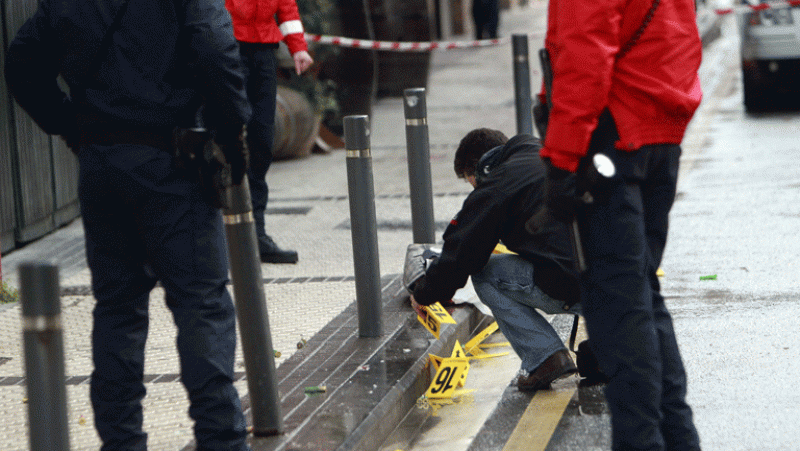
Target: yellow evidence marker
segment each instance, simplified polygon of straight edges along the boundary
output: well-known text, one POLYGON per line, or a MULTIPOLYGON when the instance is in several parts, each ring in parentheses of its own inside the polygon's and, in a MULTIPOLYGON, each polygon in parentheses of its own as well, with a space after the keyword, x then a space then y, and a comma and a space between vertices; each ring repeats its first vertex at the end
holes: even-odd
MULTIPOLYGON (((456 359, 461 359, 467 357, 467 356, 463 348, 458 340, 456 340, 454 348, 451 354, 450 358, 445 358, 431 354, 429 354, 429 359, 436 373, 438 373, 440 367, 445 360, 456 359)), ((460 377, 457 383, 457 387, 464 387, 470 366, 467 358, 465 368, 460 377)))
POLYGON ((456 357, 442 358, 437 356, 429 355, 437 371, 435 376, 431 384, 425 394, 426 398, 439 399, 452 397, 463 376, 468 370, 469 365, 467 357, 456 357))
POLYGON ((453 351, 452 352, 450 358, 458 359, 463 358, 467 358, 466 366, 459 379, 457 383, 458 387, 464 387, 469 370, 470 367, 469 362, 467 355, 462 346, 458 340, 456 340, 453 351))
POLYGON ((493 254, 516 254, 516 253, 508 249, 504 244, 500 243, 499 242, 493 250, 493 254))
POLYGON ((455 320, 450 315, 441 305, 441 304, 437 302, 429 306, 421 306, 425 313, 424 317, 418 314, 417 317, 418 321, 438 339, 439 338, 442 324, 456 324, 455 320))
POLYGON ((496 321, 488 326, 483 330, 477 334, 463 346, 465 350, 473 359, 478 359, 508 355, 509 351, 498 353, 487 353, 484 348, 503 346, 509 346, 508 342, 493 344, 481 344, 490 335, 497 331, 499 327, 496 321))

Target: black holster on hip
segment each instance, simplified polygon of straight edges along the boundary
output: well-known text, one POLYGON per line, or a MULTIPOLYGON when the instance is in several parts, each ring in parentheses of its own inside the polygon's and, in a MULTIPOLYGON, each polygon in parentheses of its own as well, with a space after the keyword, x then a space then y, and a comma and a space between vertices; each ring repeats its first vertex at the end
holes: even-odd
POLYGON ((173 131, 172 141, 173 155, 173 163, 178 170, 200 185, 202 196, 215 208, 227 208, 224 194, 226 189, 233 185, 230 168, 219 146, 215 143, 211 132, 203 128, 186 128, 176 127, 173 131))

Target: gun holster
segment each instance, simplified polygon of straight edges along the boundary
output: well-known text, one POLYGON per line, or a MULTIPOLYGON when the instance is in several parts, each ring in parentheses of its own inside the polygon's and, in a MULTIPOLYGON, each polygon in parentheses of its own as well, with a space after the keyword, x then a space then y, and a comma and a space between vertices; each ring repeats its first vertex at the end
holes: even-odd
POLYGON ((203 128, 184 128, 176 127, 173 132, 173 146, 174 152, 173 163, 177 169, 187 175, 189 179, 199 184, 204 199, 216 208, 227 208, 224 191, 232 185, 231 172, 230 167, 218 145, 215 143, 211 132, 203 128))
POLYGON ((533 121, 542 142, 544 142, 547 130, 549 115, 549 106, 545 103, 541 103, 537 95, 534 99, 534 105, 532 108, 533 121))

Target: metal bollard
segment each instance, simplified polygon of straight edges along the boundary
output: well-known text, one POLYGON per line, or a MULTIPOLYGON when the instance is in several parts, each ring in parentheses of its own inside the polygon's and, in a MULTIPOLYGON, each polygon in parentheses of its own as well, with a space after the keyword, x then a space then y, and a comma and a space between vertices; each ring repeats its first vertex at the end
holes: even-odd
POLYGON ((30 445, 32 451, 57 450, 69 450, 69 441, 66 400, 64 356, 59 289, 59 278, 57 266, 43 263, 24 263, 19 267, 20 277, 20 293, 26 372, 30 445))
POLYGON ((282 425, 275 364, 265 297, 248 181, 246 176, 240 185, 229 187, 225 192, 228 208, 223 210, 223 218, 226 230, 233 290, 247 378, 254 436, 269 436, 281 434, 282 425))
POLYGON ((533 130, 532 117, 532 100, 529 61, 528 42, 528 36, 516 34, 512 36, 513 61, 517 128, 517 134, 532 134, 533 130))
POLYGON ((432 189, 426 103, 425 88, 410 88, 404 90, 404 110, 406 121, 406 135, 411 204, 412 210, 412 226, 414 243, 435 243, 435 227, 433 210, 432 189))
POLYGON ((370 149, 368 115, 352 115, 343 118, 347 164, 347 170, 355 277, 359 324, 359 336, 364 337, 379 337, 382 333, 382 306, 377 234, 372 165, 370 149))

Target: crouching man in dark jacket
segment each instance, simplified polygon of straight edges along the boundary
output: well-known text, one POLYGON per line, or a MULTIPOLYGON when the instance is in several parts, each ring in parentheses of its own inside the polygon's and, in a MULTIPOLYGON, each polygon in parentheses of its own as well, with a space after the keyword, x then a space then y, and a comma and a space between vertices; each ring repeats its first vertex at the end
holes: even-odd
POLYGON ((542 226, 535 236, 525 231, 525 223, 541 206, 545 168, 539 156, 540 141, 529 135, 518 135, 509 140, 502 132, 488 129, 475 129, 463 138, 456 152, 454 165, 456 174, 465 179, 475 188, 465 201, 462 208, 445 231, 442 253, 413 285, 412 304, 427 305, 450 300, 458 289, 464 286, 470 276, 479 299, 491 309, 500 329, 523 361, 516 383, 519 390, 533 391, 548 387, 554 380, 575 373, 577 369, 566 347, 552 326, 536 309, 551 313, 580 313, 579 288, 567 226, 556 221, 542 226), (516 254, 492 254, 499 241, 516 254))

